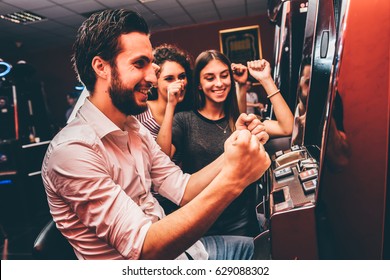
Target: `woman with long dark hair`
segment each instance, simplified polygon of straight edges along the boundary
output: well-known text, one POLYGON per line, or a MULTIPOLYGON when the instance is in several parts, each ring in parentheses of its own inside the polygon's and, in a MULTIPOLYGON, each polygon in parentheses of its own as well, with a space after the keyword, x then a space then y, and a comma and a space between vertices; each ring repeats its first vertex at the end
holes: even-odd
MULTIPOLYGON (((236 130, 234 125, 240 114, 235 83, 246 83, 248 72, 262 84, 274 105, 278 105, 278 115, 279 121, 268 120, 263 122, 263 128, 269 135, 276 135, 291 134, 293 119, 292 114, 284 100, 279 93, 272 79, 269 62, 262 60, 248 62, 248 67, 241 64, 232 64, 226 56, 216 50, 209 50, 201 53, 196 59, 193 73, 194 77, 194 109, 190 111, 177 113, 174 118, 171 155, 177 150, 181 155, 181 165, 184 172, 192 173, 196 172, 214 160, 223 153, 225 140, 236 130), (280 113, 285 109, 286 113, 280 113)), ((256 236, 260 231, 255 212, 256 200, 256 189, 254 185, 245 189, 243 193, 233 201, 217 220, 207 233, 209 235, 233 235, 256 236)))

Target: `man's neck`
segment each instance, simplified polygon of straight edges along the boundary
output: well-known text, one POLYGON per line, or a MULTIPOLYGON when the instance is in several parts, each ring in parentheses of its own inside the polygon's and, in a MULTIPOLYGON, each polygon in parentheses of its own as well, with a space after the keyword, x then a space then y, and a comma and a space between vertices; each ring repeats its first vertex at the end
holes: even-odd
POLYGON ((101 93, 95 92, 89 97, 90 102, 96 106, 100 111, 116 125, 122 130, 124 130, 125 124, 127 117, 126 115, 121 112, 114 106, 113 105, 108 93, 106 92, 101 93))

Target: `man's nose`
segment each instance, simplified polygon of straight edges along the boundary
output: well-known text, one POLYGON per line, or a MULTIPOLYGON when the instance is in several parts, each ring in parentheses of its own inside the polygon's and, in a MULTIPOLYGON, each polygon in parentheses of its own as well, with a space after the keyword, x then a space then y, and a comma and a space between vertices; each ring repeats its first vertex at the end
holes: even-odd
POLYGON ((153 63, 152 63, 150 67, 148 67, 147 74, 145 79, 152 84, 155 85, 157 84, 157 78, 156 74, 160 69, 160 68, 157 64, 153 63))

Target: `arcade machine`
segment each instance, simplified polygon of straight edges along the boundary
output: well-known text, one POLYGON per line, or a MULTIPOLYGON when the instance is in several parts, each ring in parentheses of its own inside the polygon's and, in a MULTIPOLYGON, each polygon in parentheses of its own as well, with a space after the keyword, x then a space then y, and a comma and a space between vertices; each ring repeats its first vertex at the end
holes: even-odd
MULTIPOLYGON (((274 59, 273 74, 275 83, 281 91, 282 94, 292 113, 295 109, 299 69, 301 59, 308 4, 308 0, 268 0, 268 18, 275 26, 274 49, 274 59)), ((268 153, 273 153, 280 149, 286 149, 290 147, 291 137, 278 137, 270 139, 265 147, 268 153)), ((267 104, 270 109, 264 114, 264 118, 275 119, 273 112, 273 108, 271 104, 267 104)))
POLYGON ((0 221, 6 232, 8 227, 23 223, 31 219, 39 211, 48 209, 41 180, 40 171, 43 157, 52 136, 52 129, 49 123, 41 83, 34 78, 35 71, 33 67, 25 62, 21 62, 13 66, 1 60, 0 65, 0 221))
POLYGON ((269 190, 268 196, 257 209, 267 217, 268 229, 255 238, 257 253, 267 240, 269 244, 269 259, 389 259, 389 235, 390 219, 388 182, 389 144, 390 89, 389 37, 382 34, 389 34, 389 22, 390 4, 385 1, 372 2, 343 0, 339 1, 309 0, 304 48, 300 70, 301 82, 296 95, 305 97, 303 111, 297 103, 295 129, 290 149, 276 152, 272 157, 272 163, 267 181, 269 190), (309 28, 314 30, 311 56, 307 59, 306 46, 310 32, 309 28), (374 43, 379 38, 385 38, 380 46, 374 43))
MULTIPOLYGON (((298 78, 298 74, 302 51, 302 45, 306 20, 308 0, 269 0, 267 9, 269 19, 275 26, 274 49, 274 68, 273 70, 274 80, 281 92, 286 102, 292 111, 295 109, 296 95, 296 90, 298 78)), ((269 117, 272 118, 272 108, 271 108, 269 117)))
POLYGON ((296 105, 294 109, 294 128, 289 149, 281 149, 271 155, 272 162, 271 167, 267 174, 268 178, 266 183, 268 191, 263 202, 258 206, 258 211, 264 215, 268 221, 268 229, 255 239, 256 246, 264 247, 264 240, 269 240, 270 250, 270 259, 315 259, 319 257, 316 227, 316 192, 318 180, 321 144, 321 125, 322 117, 325 111, 336 41, 335 14, 333 0, 308 0, 307 14, 302 47, 299 74, 297 78, 296 97, 296 105))

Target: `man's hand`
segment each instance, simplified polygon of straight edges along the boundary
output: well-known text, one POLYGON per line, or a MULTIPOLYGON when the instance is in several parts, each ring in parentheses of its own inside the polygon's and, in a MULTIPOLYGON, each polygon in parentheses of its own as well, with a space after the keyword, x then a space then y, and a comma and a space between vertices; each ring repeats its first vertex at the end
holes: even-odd
POLYGON ((271 162, 270 159, 263 146, 255 135, 251 134, 248 130, 236 130, 225 142, 224 166, 221 171, 229 177, 233 182, 237 180, 241 182, 242 186, 246 186, 260 178, 269 167, 271 162))
POLYGON ((264 144, 268 141, 269 137, 268 133, 266 131, 265 125, 253 114, 248 115, 244 113, 242 113, 237 120, 235 126, 236 126, 236 130, 248 130, 252 133, 251 134, 256 136, 261 143, 264 144))

